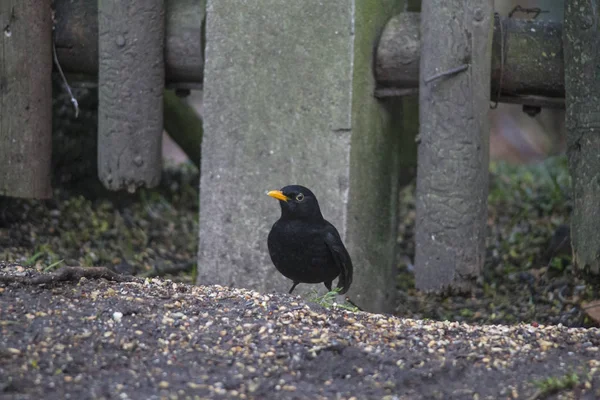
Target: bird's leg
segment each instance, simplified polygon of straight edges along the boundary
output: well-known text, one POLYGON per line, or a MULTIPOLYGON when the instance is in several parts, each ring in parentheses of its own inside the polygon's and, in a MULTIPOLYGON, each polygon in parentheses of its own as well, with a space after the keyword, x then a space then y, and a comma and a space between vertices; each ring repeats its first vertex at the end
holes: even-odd
POLYGON ((324 282, 324 284, 328 290, 330 293, 332 289, 332 281, 330 281, 326 282, 328 281, 324 282))
POLYGON ((292 293, 295 288, 299 283, 300 282, 294 282, 293 285, 289 291, 289 294, 293 294, 292 293))

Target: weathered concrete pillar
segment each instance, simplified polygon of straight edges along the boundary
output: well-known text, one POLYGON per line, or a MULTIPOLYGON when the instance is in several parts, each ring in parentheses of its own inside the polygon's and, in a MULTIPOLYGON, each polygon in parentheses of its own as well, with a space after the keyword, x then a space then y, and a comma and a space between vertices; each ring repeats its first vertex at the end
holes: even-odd
MULTIPOLYGON (((311 188, 319 199, 324 216, 340 230, 355 264, 355 279, 348 295, 364 309, 376 311, 390 310, 394 286, 393 251, 396 233, 395 205, 397 197, 398 159, 401 113, 374 98, 373 55, 377 37, 388 18, 401 10, 402 2, 387 0, 340 0, 291 2, 286 0, 267 0, 259 2, 243 2, 232 0, 208 1, 205 60, 204 127, 200 204, 200 239, 197 283, 230 285, 268 291, 287 292, 290 283, 276 271, 269 258, 266 242, 269 230, 280 214, 279 204, 264 192, 297 182, 311 188)), ((304 284, 297 287, 299 294, 324 286, 304 284)))

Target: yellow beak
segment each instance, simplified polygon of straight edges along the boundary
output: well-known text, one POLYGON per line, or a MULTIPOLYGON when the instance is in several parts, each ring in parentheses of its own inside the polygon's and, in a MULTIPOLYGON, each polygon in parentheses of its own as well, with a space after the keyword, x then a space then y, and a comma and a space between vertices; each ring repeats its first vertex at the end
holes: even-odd
POLYGON ((284 195, 281 191, 277 190, 272 190, 274 191, 270 191, 266 194, 272 197, 282 201, 286 201, 291 200, 288 197, 284 195))

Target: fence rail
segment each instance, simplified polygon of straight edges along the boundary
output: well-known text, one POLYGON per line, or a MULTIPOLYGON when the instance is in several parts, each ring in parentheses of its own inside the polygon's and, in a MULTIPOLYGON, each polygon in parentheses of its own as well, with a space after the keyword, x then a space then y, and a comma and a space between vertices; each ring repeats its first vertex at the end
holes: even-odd
MULTIPOLYGON (((491 87, 491 99, 503 102, 538 105, 550 108, 564 108, 564 64, 562 34, 562 24, 556 21, 528 20, 500 17, 494 19, 494 26, 492 46, 491 87)), ((420 35, 421 13, 406 12, 395 16, 386 24, 377 47, 375 72, 378 84, 377 93, 382 97, 417 91, 419 87, 419 70, 421 55, 421 39, 420 35)))
MULTIPOLYGON (((564 66, 561 22, 519 19, 504 17, 495 19, 492 48, 491 97, 501 101, 523 104, 541 104, 545 107, 564 108, 564 66), (555 98, 559 101, 544 100, 543 97, 555 98)), ((165 0, 165 62, 167 87, 197 89, 202 88, 204 66, 203 45, 205 41, 204 24, 205 9, 202 1, 186 0, 165 0)), ((406 12, 395 16, 388 21, 378 42, 375 56, 378 97, 396 96, 417 91, 419 87, 420 39, 420 13, 406 12)), ((73 3, 67 0, 55 0, 56 14, 55 38, 58 58, 65 72, 77 75, 82 79, 95 80, 98 73, 98 37, 97 6, 95 2, 81 1, 73 3)))

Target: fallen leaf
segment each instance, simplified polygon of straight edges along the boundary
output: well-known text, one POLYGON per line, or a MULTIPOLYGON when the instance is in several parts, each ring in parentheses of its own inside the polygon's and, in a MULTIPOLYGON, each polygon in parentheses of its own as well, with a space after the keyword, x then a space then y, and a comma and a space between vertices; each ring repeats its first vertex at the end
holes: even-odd
POLYGON ((595 300, 590 302, 582 304, 582 308, 587 315, 589 317, 597 323, 600 324, 600 300, 595 300))

